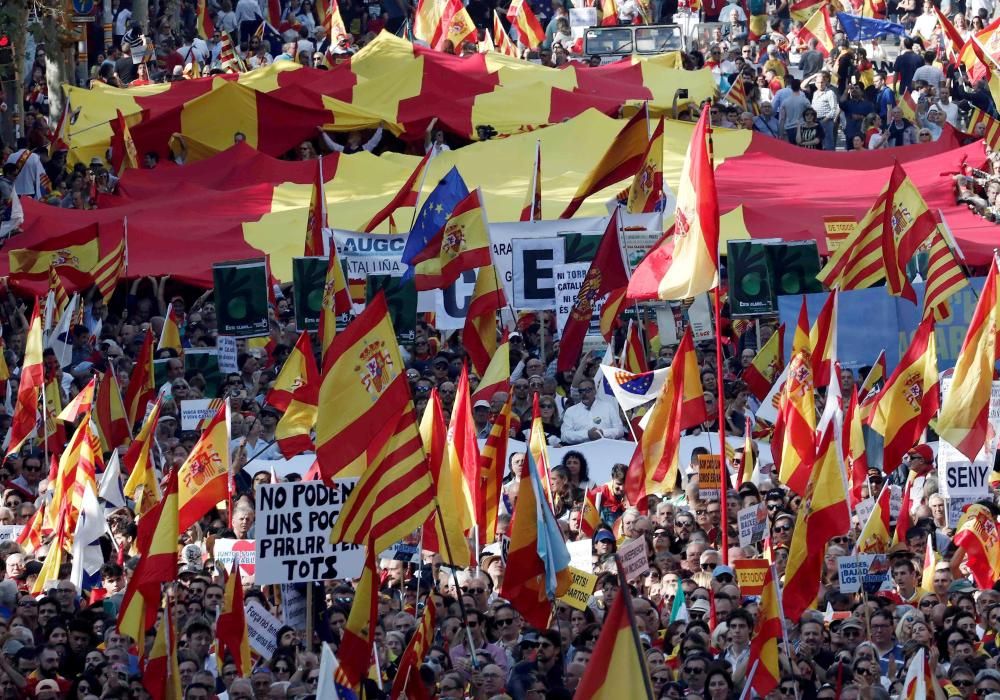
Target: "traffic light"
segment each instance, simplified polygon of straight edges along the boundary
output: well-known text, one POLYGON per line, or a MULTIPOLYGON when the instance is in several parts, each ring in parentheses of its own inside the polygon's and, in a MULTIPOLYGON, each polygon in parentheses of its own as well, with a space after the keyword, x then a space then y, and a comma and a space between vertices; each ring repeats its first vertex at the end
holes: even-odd
POLYGON ((13 43, 8 34, 0 34, 0 64, 9 64, 13 62, 13 43))

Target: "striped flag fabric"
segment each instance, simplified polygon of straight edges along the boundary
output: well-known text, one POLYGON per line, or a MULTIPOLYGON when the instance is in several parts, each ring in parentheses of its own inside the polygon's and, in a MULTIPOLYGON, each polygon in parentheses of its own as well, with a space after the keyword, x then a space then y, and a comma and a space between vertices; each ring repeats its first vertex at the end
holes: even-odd
POLYGON ((491 359, 497 351, 497 314, 507 303, 504 291, 499 279, 495 266, 491 263, 478 269, 475 286, 467 311, 462 336, 463 343, 473 369, 482 377, 487 372, 491 359))
POLYGON ((338 41, 341 37, 346 37, 350 38, 351 34, 347 29, 340 11, 338 0, 320 0, 316 5, 317 10, 320 14, 321 23, 327 31, 327 36, 334 42, 338 41))
POLYGON ((664 195, 663 182, 663 150, 664 124, 662 116, 658 121, 651 136, 643 157, 642 163, 634 176, 628 192, 626 211, 631 214, 650 213, 662 208, 664 195))
POLYGON ((510 352, 511 348, 509 340, 504 338, 493 355, 485 372, 481 374, 479 385, 471 398, 474 403, 481 400, 490 401, 496 392, 510 392, 510 379, 512 372, 510 365, 510 352))
POLYGON ((955 62, 957 60, 962 48, 966 41, 945 14, 935 5, 933 10, 941 30, 942 37, 946 53, 950 61, 955 62))
POLYGON ((452 409, 446 439, 446 455, 451 465, 450 474, 454 482, 454 498, 445 502, 449 508, 453 507, 459 510, 466 530, 470 530, 474 524, 484 526, 486 508, 483 498, 480 475, 480 454, 473 420, 467 367, 463 366, 456 385, 456 396, 452 409))
POLYGON ((94 402, 94 418, 98 427, 102 447, 105 452, 109 452, 119 446, 129 445, 132 434, 125 409, 119 384, 113 370, 101 374, 95 387, 94 402))
POLYGON ((955 365, 951 386, 942 403, 936 430, 941 438, 953 445, 969 459, 973 460, 985 444, 988 430, 989 406, 995 364, 1000 357, 1000 293, 998 289, 998 260, 994 256, 955 365))
POLYGON ((964 132, 975 137, 984 139, 987 146, 992 150, 997 150, 1000 145, 1000 121, 994 118, 982 110, 976 107, 971 107, 966 128, 965 127, 964 132))
POLYGON ((649 372, 649 366, 647 358, 645 344, 640 334, 639 326, 635 321, 630 319, 626 331, 622 352, 619 361, 619 366, 631 373, 638 374, 649 372))
POLYGON ((780 602, 774 568, 772 565, 766 570, 758 608, 756 624, 752 635, 749 658, 747 662, 748 670, 756 665, 750 686, 761 697, 766 697, 779 686, 781 675, 778 641, 784 637, 781 615, 780 602))
POLYGON ((63 284, 60 275, 54 266, 50 265, 49 270, 49 295, 47 299, 52 301, 52 309, 46 309, 46 318, 51 320, 51 325, 55 326, 68 306, 70 297, 63 284))
POLYGON ((508 8, 506 17, 517 30, 519 43, 531 49, 536 49, 545 38, 545 31, 526 0, 513 0, 508 8))
POLYGON ((839 381, 832 371, 837 359, 837 323, 838 295, 837 290, 833 290, 828 296, 816 320, 810 328, 809 339, 811 350, 811 359, 815 388, 828 386, 831 381, 839 381))
POLYGON ((221 31, 219 60, 221 69, 225 72, 234 73, 241 72, 241 61, 237 55, 234 46, 233 41, 229 32, 221 31))
POLYGON ((239 677, 246 677, 250 674, 252 660, 248 640, 242 581, 238 568, 234 567, 233 571, 225 578, 223 600, 216 626, 216 632, 220 657, 227 651, 231 655, 239 677))
POLYGON ((126 416, 131 430, 145 414, 148 403, 156 397, 156 390, 153 366, 153 333, 151 328, 147 328, 137 356, 125 395, 125 404, 126 416))
POLYGON ((937 321, 946 320, 951 317, 951 306, 949 300, 953 295, 968 285, 968 280, 955 254, 954 244, 944 224, 939 223, 931 239, 923 303, 923 313, 924 319, 932 314, 937 321))
POLYGON ((737 76, 729 90, 723 99, 727 103, 732 106, 738 107, 742 112, 746 112, 750 111, 750 107, 745 85, 741 76, 737 76))
POLYGON ((518 54, 517 48, 505 29, 495 8, 493 11, 493 35, 497 51, 504 55, 517 58, 518 54))
POLYGON ((506 402, 494 421, 481 452, 479 460, 481 497, 484 508, 482 521, 477 520, 481 534, 480 539, 487 544, 496 540, 499 506, 502 496, 501 490, 508 457, 508 440, 513 423, 512 406, 513 396, 509 395, 506 402))
POLYGON ((40 309, 40 302, 37 298, 26 336, 24 355, 20 373, 17 397, 8 435, 7 455, 17 453, 36 428, 38 405, 44 382, 43 351, 43 344, 40 309))
POLYGON ((418 0, 413 21, 413 36, 417 39, 425 42, 436 50, 443 50, 446 40, 457 50, 467 40, 475 41, 475 26, 461 0, 418 0))
POLYGON ((755 355, 749 366, 743 370, 739 379, 744 382, 751 393, 758 401, 764 401, 785 365, 784 350, 784 335, 785 327, 782 323, 755 355))
POLYGON ((862 488, 867 478, 868 463, 863 430, 863 420, 860 412, 858 391, 856 385, 852 391, 848 407, 844 414, 842 443, 844 454, 844 463, 846 468, 852 508, 862 500, 862 488))
POLYGON ((265 402, 283 412, 287 411, 297 388, 311 380, 316 381, 318 373, 313 356, 311 340, 308 331, 303 331, 297 339, 295 344, 286 359, 265 398, 265 402), (310 376, 310 363, 314 374, 310 376))
POLYGON ((426 604, 420 622, 410 641, 399 660, 389 697, 397 698, 404 697, 416 700, 431 700, 420 674, 420 668, 427 653, 435 640, 436 612, 436 606, 432 604, 426 604))
POLYGON ((806 302, 803 298, 792 348, 792 353, 779 411, 779 422, 775 426, 775 438, 781 446, 780 455, 775 455, 781 481, 797 494, 804 495, 808 486, 807 482, 816 458, 816 417, 814 392, 815 382, 806 302))
POLYGON ((184 462, 178 469, 178 527, 182 532, 195 523, 218 503, 229 498, 230 453, 229 446, 231 437, 230 426, 230 407, 227 400, 215 414, 184 462))
POLYGON ((141 675, 141 684, 154 700, 182 700, 183 694, 177 653, 178 649, 178 634, 175 620, 174 605, 168 596, 163 599, 163 615, 158 625, 148 659, 141 675))
POLYGON ((811 18, 816 12, 826 4, 826 0, 794 0, 789 7, 789 11, 791 16, 794 21, 805 22, 811 18))
POLYGON ((922 434, 938 410, 940 404, 934 319, 929 317, 922 321, 907 349, 894 371, 876 398, 869 421, 870 427, 884 437, 883 458, 883 470, 890 475, 902 462, 904 456, 920 439, 922 434))
POLYGON ((111 298, 119 281, 124 277, 126 269, 126 249, 124 236, 105 257, 100 259, 92 274, 94 279, 94 283, 103 299, 108 302, 111 298))
POLYGON ((322 351, 322 361, 324 370, 328 365, 329 355, 328 351, 331 346, 336 335, 337 327, 337 316, 350 312, 352 308, 352 301, 344 269, 340 261, 335 242, 331 240, 329 255, 325 277, 318 333, 322 351))

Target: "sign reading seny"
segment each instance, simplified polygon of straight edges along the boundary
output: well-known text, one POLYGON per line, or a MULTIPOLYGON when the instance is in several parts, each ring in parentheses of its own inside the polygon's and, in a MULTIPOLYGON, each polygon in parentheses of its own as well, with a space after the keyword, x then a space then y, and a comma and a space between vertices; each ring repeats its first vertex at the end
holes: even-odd
POLYGON ((256 563, 255 580, 258 585, 302 582, 340 578, 355 578, 361 575, 364 562, 364 551, 362 547, 348 544, 330 544, 330 533, 353 489, 356 480, 336 480, 334 486, 329 487, 320 481, 308 481, 260 485, 256 492, 256 563))

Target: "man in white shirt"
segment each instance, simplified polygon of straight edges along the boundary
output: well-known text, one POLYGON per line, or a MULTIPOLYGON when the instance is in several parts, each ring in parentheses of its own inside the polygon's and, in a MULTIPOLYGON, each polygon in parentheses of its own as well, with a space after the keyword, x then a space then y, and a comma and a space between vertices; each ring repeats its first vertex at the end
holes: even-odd
POLYGON ((823 150, 831 151, 835 150, 835 125, 839 117, 840 109, 837 95, 830 85, 830 72, 821 70, 816 79, 816 89, 812 96, 811 105, 816 112, 818 120, 822 126, 824 133, 823 150))
POLYGON ((918 36, 924 40, 925 45, 932 39, 938 24, 937 17, 934 11, 934 4, 929 0, 924 0, 923 7, 923 13, 915 20, 912 33, 912 36, 918 36))
POLYGON ((578 388, 581 398, 581 403, 576 404, 567 409, 563 416, 561 435, 563 444, 577 444, 582 442, 604 438, 621 438, 624 434, 624 427, 621 421, 617 404, 610 401, 598 401, 594 381, 589 379, 580 381, 578 388))
POLYGON ((48 178, 41 159, 39 155, 27 149, 21 149, 11 154, 5 162, 16 166, 17 172, 14 181, 14 189, 18 195, 27 196, 39 199, 46 193, 48 178))
POLYGON ((936 107, 944 113, 946 117, 946 121, 954 127, 958 128, 959 118, 959 111, 958 107, 950 98, 950 87, 945 83, 938 91, 938 101, 936 107))

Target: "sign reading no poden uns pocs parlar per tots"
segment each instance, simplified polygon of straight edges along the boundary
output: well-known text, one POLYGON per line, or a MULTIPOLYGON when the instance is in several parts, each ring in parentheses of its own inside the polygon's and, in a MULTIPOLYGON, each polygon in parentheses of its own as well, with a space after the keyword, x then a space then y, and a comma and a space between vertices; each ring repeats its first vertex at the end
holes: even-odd
POLYGON ((336 480, 331 488, 320 481, 310 481, 261 485, 256 491, 256 570, 255 580, 258 585, 303 582, 339 578, 358 578, 364 566, 364 548, 356 545, 330 542, 330 533, 356 483, 355 479, 336 480))

